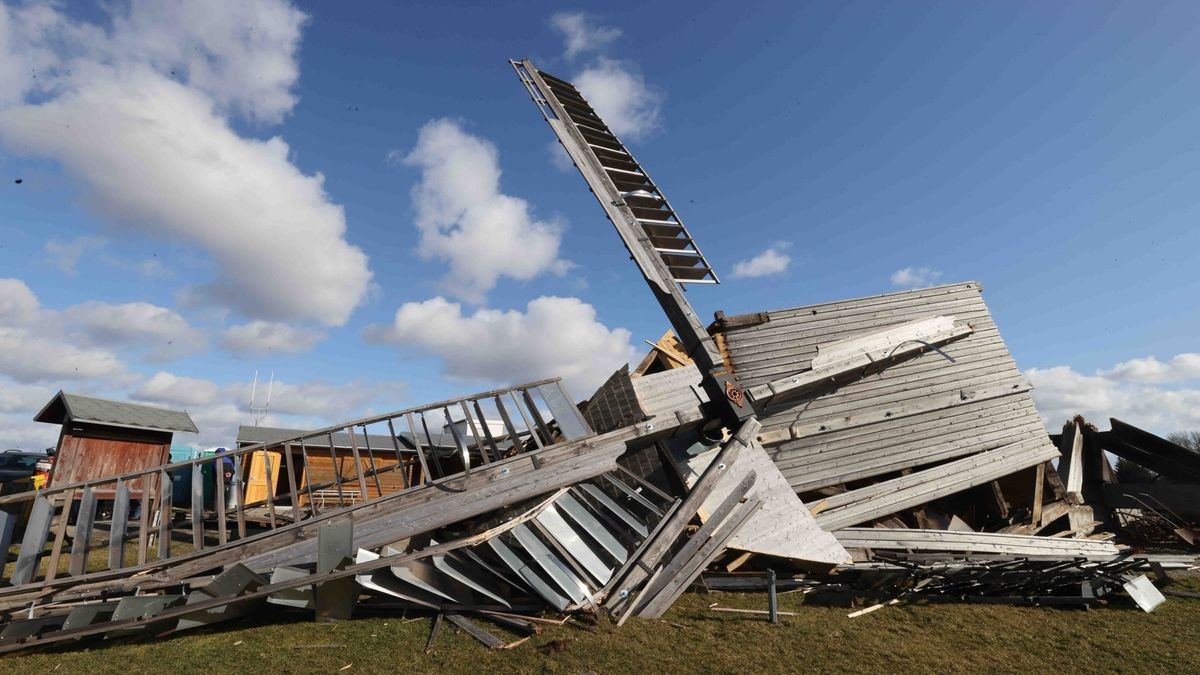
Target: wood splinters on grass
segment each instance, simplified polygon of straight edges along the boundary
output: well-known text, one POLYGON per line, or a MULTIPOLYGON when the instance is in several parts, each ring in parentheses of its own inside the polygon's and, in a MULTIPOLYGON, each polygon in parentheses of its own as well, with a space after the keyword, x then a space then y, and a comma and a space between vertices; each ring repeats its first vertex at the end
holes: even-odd
POLYGON ((344 671, 352 667, 352 663, 348 664, 347 664, 339 669, 339 672, 344 671))
POLYGON ((853 618, 873 612, 884 607, 894 605, 899 603, 900 599, 893 599, 885 603, 881 603, 847 614, 848 618, 853 618))

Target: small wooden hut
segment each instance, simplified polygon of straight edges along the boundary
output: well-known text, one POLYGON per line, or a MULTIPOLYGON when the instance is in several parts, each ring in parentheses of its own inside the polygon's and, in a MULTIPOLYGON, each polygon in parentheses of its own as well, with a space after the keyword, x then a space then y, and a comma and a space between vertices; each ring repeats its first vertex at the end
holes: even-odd
POLYGON ((187 412, 66 393, 60 390, 33 419, 38 422, 61 425, 55 463, 47 482, 47 487, 112 476, 166 464, 174 432, 197 433, 197 428, 187 412))

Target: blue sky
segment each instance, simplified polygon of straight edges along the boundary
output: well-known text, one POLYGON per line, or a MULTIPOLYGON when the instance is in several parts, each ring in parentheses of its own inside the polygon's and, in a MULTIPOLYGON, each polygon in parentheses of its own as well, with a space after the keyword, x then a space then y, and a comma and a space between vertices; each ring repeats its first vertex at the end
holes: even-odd
POLYGON ((725 283, 688 292, 701 314, 754 311, 970 279, 979 280, 1008 345, 1037 388, 1039 407, 1054 424, 1071 412, 1119 417, 1162 431, 1200 427, 1200 285, 1194 272, 1200 243, 1200 7, 1193 3, 744 3, 730 7, 536 3, 403 7, 393 3, 285 3, 260 3, 4 4, 0 31, 0 352, 0 445, 40 445, 56 431, 29 419, 58 388, 187 408, 202 427, 201 443, 227 442, 245 412, 252 373, 276 373, 276 424, 314 424, 551 374, 563 374, 578 397, 667 328, 664 319, 579 176, 562 167, 550 133, 505 60, 529 56, 544 70, 575 80, 668 194, 725 283))

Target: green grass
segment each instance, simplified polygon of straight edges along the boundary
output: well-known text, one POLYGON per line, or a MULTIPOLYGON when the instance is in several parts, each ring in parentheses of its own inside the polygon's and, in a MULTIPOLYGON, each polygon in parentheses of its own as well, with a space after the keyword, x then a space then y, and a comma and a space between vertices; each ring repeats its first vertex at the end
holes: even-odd
MULTIPOLYGON (((799 612, 773 627, 759 616, 712 612, 709 604, 765 610, 764 594, 686 594, 662 620, 632 620, 620 629, 605 620, 592 630, 571 626, 551 627, 510 651, 491 651, 445 622, 433 653, 423 652, 431 620, 407 621, 396 616, 365 618, 331 625, 299 620, 281 623, 277 613, 218 629, 149 642, 90 642, 70 650, 14 655, 0 660, 0 670, 17 673, 332 673, 350 664, 344 672, 456 672, 489 673, 528 672, 604 673, 642 671, 647 673, 748 672, 1082 672, 1200 672, 1200 601, 1172 597, 1153 614, 1144 614, 1123 598, 1091 611, 980 605, 898 605, 850 620, 847 608, 805 605, 799 592, 780 596, 780 610, 799 612)), ((1198 580, 1190 579, 1174 587, 1200 591, 1198 580)), ((479 621, 495 634, 514 640, 498 626, 479 621)))

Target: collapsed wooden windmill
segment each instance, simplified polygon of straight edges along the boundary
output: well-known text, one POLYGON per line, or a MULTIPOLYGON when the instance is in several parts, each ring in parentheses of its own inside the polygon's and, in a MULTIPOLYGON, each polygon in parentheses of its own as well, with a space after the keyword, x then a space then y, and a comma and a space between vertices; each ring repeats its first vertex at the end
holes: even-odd
POLYGON ((1064 558, 1082 580, 1107 578, 1138 565, 1116 560, 1117 548, 1105 541, 1027 536, 1053 530, 1078 535, 1090 532, 1092 517, 1046 463, 1057 455, 1033 407, 1029 385, 1015 367, 974 282, 900 293, 701 321, 683 293, 683 284, 718 283, 717 276, 662 191, 575 87, 523 60, 510 63, 614 226, 679 340, 672 368, 618 371, 580 407, 556 379, 534 382, 351 421, 312 431, 280 431, 226 453, 0 497, 0 550, 17 549, 0 589, 0 652, 103 635, 161 634, 229 620, 265 603, 311 610, 322 619, 350 618, 363 593, 445 613, 474 634, 487 634, 463 615, 519 622, 506 611, 521 597, 560 611, 604 611, 622 622, 631 616, 658 616, 729 548, 821 572, 851 562, 850 548, 1003 553, 1064 558), (95 506, 98 494, 113 495, 115 519, 102 517, 95 506), (859 524, 910 525, 899 538, 859 524))

